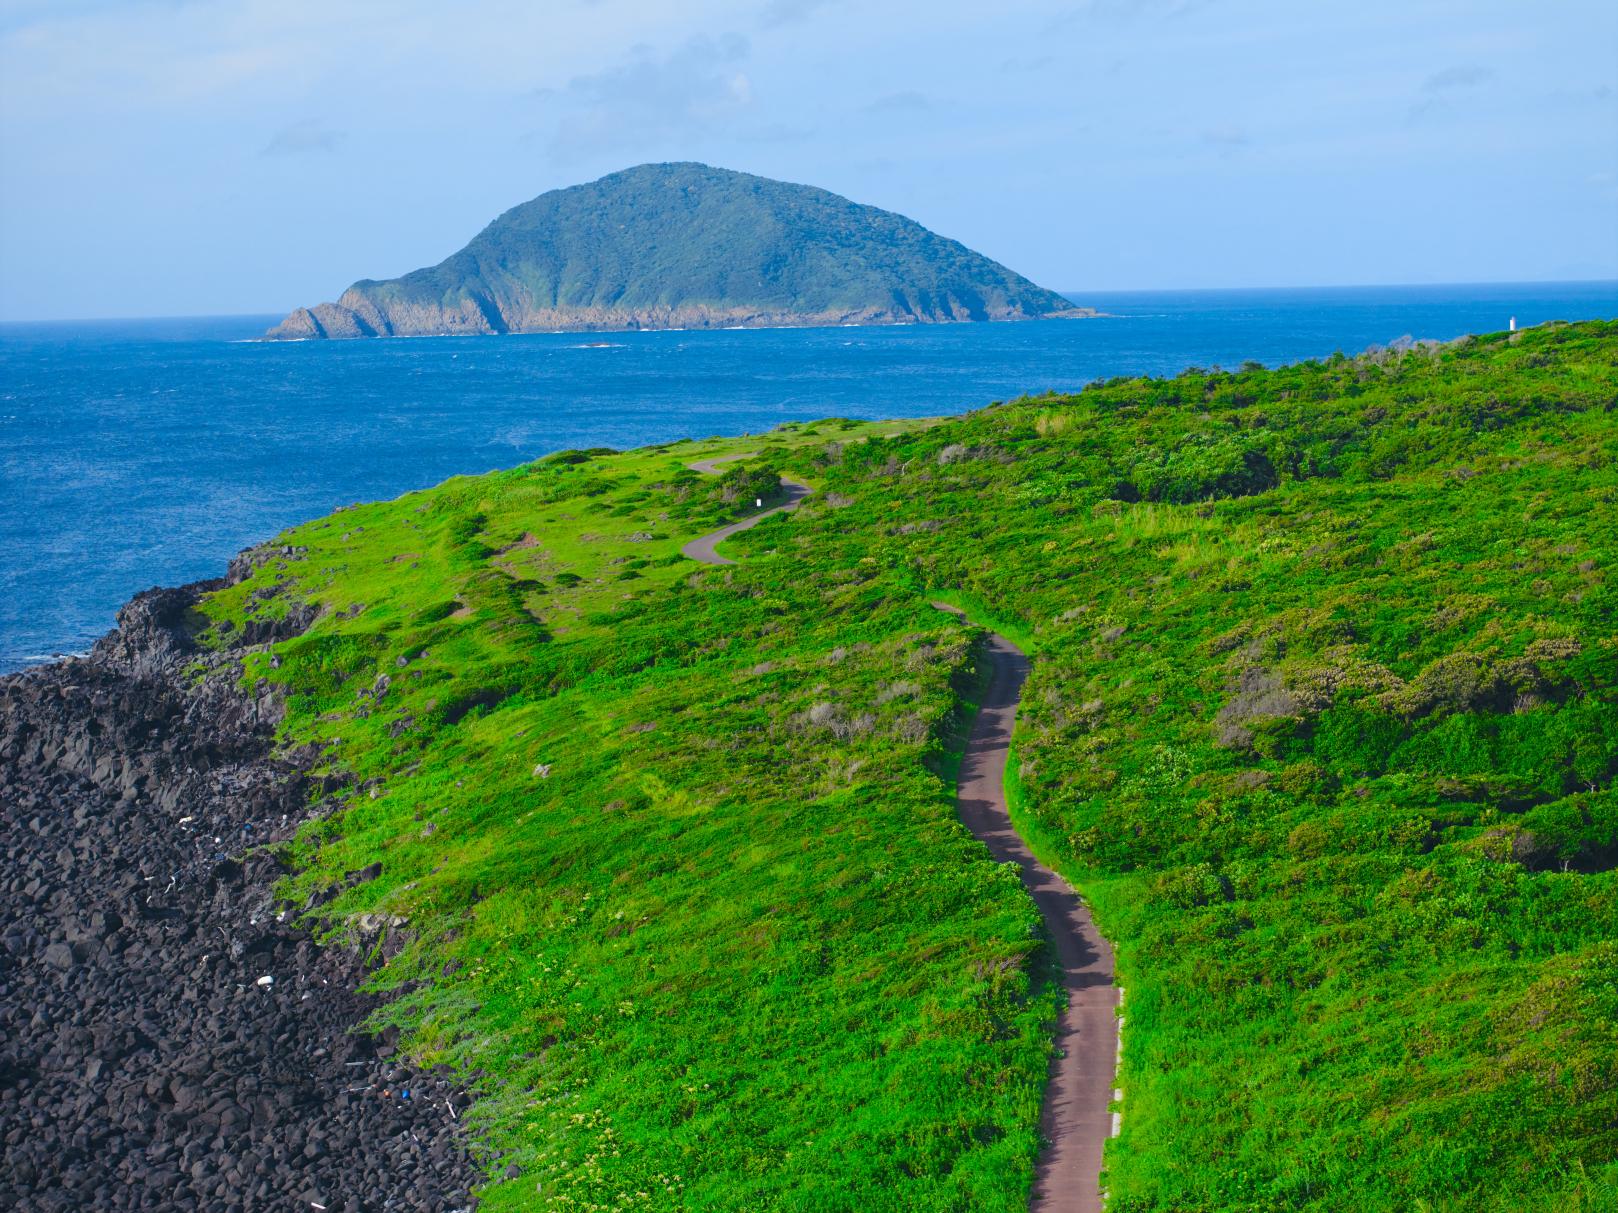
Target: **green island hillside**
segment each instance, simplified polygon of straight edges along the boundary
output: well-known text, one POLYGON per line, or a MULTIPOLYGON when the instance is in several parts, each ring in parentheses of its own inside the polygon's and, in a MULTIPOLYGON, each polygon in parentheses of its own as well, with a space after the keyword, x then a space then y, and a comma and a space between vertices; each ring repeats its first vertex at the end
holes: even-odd
POLYGON ((953 768, 980 678, 980 631, 928 605, 953 601, 1033 654, 1012 763, 1021 829, 1090 898, 1126 991, 1120 1135, 1107 1146, 1108 1209, 1123 1213, 1205 1210, 1602 1210, 1618 1200, 1618 324, 1593 322, 1287 366, 1119 380, 926 422, 790 424, 762 437, 571 453, 343 512, 286 532, 250 579, 209 598, 206 639, 313 602, 322 613, 306 634, 250 653, 242 677, 286 694, 285 744, 320 746, 345 802, 301 834, 289 896, 343 936, 401 924, 407 934, 375 978, 410 1054, 457 1069, 482 1095, 470 1114, 487 1156, 486 1208, 582 1210, 1021 1210, 1027 1201, 1058 990, 1034 906, 954 817, 953 768), (775 492, 784 473, 816 489, 800 508, 726 541, 733 567, 693 565, 679 548, 775 492), (755 451, 711 477, 688 463, 755 451))
POLYGON ((500 215, 463 248, 438 264, 393 279, 357 281, 334 302, 297 309, 266 334, 274 340, 448 334, 978 321, 1095 314, 984 256, 905 217, 816 188, 688 162, 639 165, 585 184, 547 192, 500 215))

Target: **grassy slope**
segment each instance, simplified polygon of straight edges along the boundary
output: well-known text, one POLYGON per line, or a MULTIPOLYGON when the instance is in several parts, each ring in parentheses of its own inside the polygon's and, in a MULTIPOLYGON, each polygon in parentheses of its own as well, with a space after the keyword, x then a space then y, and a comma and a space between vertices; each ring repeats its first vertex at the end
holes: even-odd
POLYGON ((417 982, 392 1009, 418 1051, 483 1074, 480 1131, 524 1176, 489 1190, 495 1208, 1020 1209, 1029 1179, 1052 999, 1032 908, 953 820, 944 742, 972 672, 971 633, 924 605, 939 590, 1019 632, 1040 655, 1026 695, 1015 772, 1024 827, 1093 897, 1130 991, 1124 1132, 1108 1153, 1114 1209, 1602 1208, 1614 1200, 1618 1105, 1617 654, 1610 570, 1618 556, 1618 326, 1591 323, 1397 357, 1103 384, 1076 397, 1019 401, 940 424, 821 427, 520 468, 349 511, 283 537, 309 550, 213 600, 221 621, 309 597, 330 608, 310 632, 249 666, 292 692, 288 740, 320 740, 366 790, 302 842, 306 886, 351 885, 326 912, 407 916, 418 940, 383 971, 383 983, 417 982), (685 460, 758 448, 822 489, 806 506, 732 540, 738 568, 693 569, 676 549, 726 514, 685 460), (343 880, 378 859, 379 879, 343 880))
POLYGON ((996 312, 1008 307, 1033 316, 1068 309, 1068 301, 991 260, 894 213, 860 205, 819 189, 691 163, 641 165, 584 185, 548 192, 499 216, 464 249, 442 263, 387 282, 358 282, 355 288, 384 305, 398 300, 429 306, 470 295, 499 302, 509 321, 533 306, 635 310, 691 305, 816 314, 910 309, 925 316, 948 313, 952 302, 996 312))

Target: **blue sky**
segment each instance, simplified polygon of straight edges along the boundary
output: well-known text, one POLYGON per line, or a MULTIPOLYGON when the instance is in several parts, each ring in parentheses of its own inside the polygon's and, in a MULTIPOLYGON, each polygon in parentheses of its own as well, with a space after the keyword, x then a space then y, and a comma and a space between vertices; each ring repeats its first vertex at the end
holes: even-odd
POLYGON ((0 0, 0 319, 266 312, 331 298, 357 277, 387 277, 442 259, 499 212, 540 192, 649 160, 693 159, 816 185, 907 214, 1059 290, 1618 278, 1618 6, 1607 0, 1324 2, 1289 0, 1015 0, 873 4, 844 0, 659 0, 0 0))

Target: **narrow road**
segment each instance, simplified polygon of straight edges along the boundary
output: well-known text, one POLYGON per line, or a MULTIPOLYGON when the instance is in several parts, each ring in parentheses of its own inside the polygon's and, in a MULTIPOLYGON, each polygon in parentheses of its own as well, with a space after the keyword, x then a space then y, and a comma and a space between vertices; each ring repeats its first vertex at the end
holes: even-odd
MULTIPOLYGON (((782 504, 755 514, 691 541, 682 547, 682 554, 693 560, 710 565, 730 565, 736 563, 717 554, 716 548, 719 543, 737 533, 751 528, 772 515, 795 510, 813 491, 808 485, 786 476, 781 476, 785 499, 782 504)), ((758 452, 746 452, 694 462, 687 465, 693 470, 710 475, 720 474, 718 465, 749 457, 758 452)))
MULTIPOLYGON (((986 649, 992 664, 991 680, 972 729, 960 768, 957 801, 962 822, 987 846, 996 861, 1016 863, 1023 883, 1041 913, 1063 971, 1068 1003, 1059 1027, 1042 1109, 1041 1130, 1046 1144, 1038 1160, 1030 1213, 1100 1213, 1103 1207, 1099 1184, 1104 1145, 1114 1130, 1109 1106, 1116 1070, 1118 1034, 1112 952, 1080 898, 1062 877, 1039 862, 1010 822, 1003 781, 1022 687, 1029 670, 1029 659, 1006 638, 990 632, 986 649)), ((933 606, 964 618, 962 612, 939 602, 933 606)))
MULTIPOLYGON (((985 648, 991 662, 991 679, 973 725, 960 767, 956 801, 962 821, 999 862, 1015 862, 1023 883, 1041 913, 1064 976, 1067 1004, 1058 1031, 1041 1112, 1042 1148, 1029 1204, 1030 1213, 1103 1213, 1099 1184, 1104 1145, 1114 1130, 1110 1106, 1118 1056, 1118 1000, 1111 947, 1096 928, 1083 901, 1062 877, 1038 861, 1010 820, 1003 781, 1022 688, 1029 671, 1029 659, 1007 639, 991 631, 985 648)), ((806 485, 783 477, 787 502, 693 540, 681 548, 684 555, 705 564, 734 564, 714 551, 719 542, 775 513, 793 510, 813 491, 806 485)), ((751 452, 695 462, 687 466, 705 474, 717 475, 719 464, 757 453, 751 452)), ((932 606, 965 619, 963 611, 936 601, 932 606)))

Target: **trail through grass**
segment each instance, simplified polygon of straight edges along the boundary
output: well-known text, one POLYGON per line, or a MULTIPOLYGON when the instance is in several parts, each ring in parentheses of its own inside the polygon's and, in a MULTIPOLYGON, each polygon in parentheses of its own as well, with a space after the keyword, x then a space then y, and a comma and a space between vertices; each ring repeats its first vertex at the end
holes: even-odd
POLYGON ((1215 1209, 1597 1210, 1618 1204, 1618 612, 1618 326, 1593 322, 1297 367, 1120 380, 926 423, 821 422, 754 438, 562 455, 319 519, 280 537, 295 548, 208 604, 220 630, 313 601, 322 613, 308 633, 252 656, 242 677, 288 695, 287 744, 315 744, 353 784, 342 808, 302 834, 297 898, 328 887, 334 931, 377 913, 406 921, 415 941, 378 974, 409 1049, 474 1076, 491 1171, 491 1208, 1020 1210, 1029 1185, 1056 996, 1033 980, 1045 956, 1034 908, 954 818, 949 753, 976 670, 970 630, 927 605, 949 600, 1036 653, 1011 775, 1018 826, 1089 895, 1130 992, 1124 1129, 1106 1158, 1117 1213, 1215 1209), (746 476, 795 475, 818 489, 802 507, 726 541, 736 567, 694 568, 679 547, 738 516, 692 461, 750 451, 746 476))

